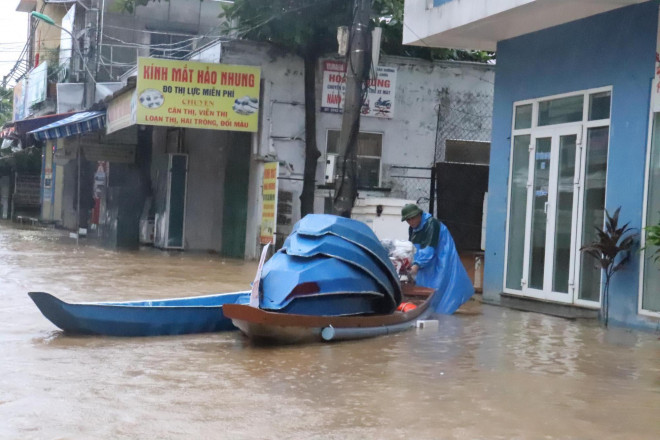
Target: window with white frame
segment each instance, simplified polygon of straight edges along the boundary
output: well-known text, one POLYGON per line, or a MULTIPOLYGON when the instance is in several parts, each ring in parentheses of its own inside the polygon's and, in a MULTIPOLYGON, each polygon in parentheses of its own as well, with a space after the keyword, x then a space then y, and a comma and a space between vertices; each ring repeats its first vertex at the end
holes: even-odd
MULTIPOLYGON (((382 146, 382 133, 374 133, 360 132, 358 135, 357 156, 358 166, 358 187, 365 188, 370 188, 379 187, 380 183, 381 160, 382 146)), ((327 137, 327 156, 336 156, 335 165, 335 175, 337 173, 344 157, 338 156, 338 143, 340 134, 340 130, 328 130, 327 137)))
POLYGON ((602 227, 604 219, 606 180, 610 121, 611 87, 514 103, 513 113, 505 276, 504 290, 513 293, 518 292, 541 298, 588 305, 600 301, 601 274, 594 261, 579 252, 582 243, 591 242, 596 238, 595 226, 602 227))
MULTIPOLYGON (((647 226, 660 224, 660 113, 655 113, 653 117, 653 128, 648 163, 647 197, 645 225, 647 226)), ((644 257, 643 261, 640 304, 641 313, 660 317, 660 277, 660 261, 655 258, 658 247, 645 242, 644 257)))

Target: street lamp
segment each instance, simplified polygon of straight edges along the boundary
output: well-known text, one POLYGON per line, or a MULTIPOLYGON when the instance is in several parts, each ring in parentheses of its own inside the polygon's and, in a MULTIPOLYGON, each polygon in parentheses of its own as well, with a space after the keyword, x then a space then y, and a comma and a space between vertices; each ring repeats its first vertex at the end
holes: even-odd
POLYGON ((34 11, 32 11, 31 14, 32 16, 49 24, 58 27, 62 28, 54 22, 50 17, 44 14, 34 11))
MULTIPOLYGON (((77 38, 68 30, 61 26, 56 23, 52 18, 45 14, 40 13, 35 11, 31 11, 30 15, 38 20, 42 21, 48 24, 56 27, 70 35, 72 40, 74 49, 76 53, 80 58, 87 76, 92 82, 96 82, 94 76, 90 71, 87 65, 85 58, 80 50, 77 38)), ((85 81, 83 92, 83 106, 87 108, 86 96, 87 98, 87 81, 85 81)))

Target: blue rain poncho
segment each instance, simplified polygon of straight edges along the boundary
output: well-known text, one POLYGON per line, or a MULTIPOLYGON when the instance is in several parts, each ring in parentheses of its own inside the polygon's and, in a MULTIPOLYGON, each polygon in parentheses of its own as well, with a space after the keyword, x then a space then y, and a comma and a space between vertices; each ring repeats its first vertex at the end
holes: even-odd
POLYGON ((474 288, 461 262, 452 237, 445 225, 425 211, 422 215, 422 220, 418 228, 409 228, 409 240, 414 244, 415 252, 413 263, 418 265, 419 269, 416 280, 416 284, 425 287, 437 289, 431 305, 436 313, 452 314, 474 294, 474 288))

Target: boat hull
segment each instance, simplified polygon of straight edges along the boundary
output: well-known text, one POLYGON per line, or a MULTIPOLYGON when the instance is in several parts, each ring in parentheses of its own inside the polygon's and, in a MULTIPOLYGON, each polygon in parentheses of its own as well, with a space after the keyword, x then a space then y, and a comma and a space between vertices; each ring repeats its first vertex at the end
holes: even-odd
POLYGON ((30 296, 44 316, 66 333, 77 334, 119 336, 126 337, 175 335, 235 330, 231 320, 225 317, 222 309, 225 304, 247 302, 250 292, 240 292, 207 296, 148 301, 89 303, 67 303, 45 292, 29 292, 30 296))
POLYGON ((417 320, 426 318, 433 312, 429 305, 433 296, 432 289, 414 288, 416 292, 426 291, 428 298, 413 310, 406 312, 396 312, 384 315, 352 316, 312 316, 273 312, 246 305, 236 304, 227 304, 224 308, 225 316, 229 317, 237 328, 251 340, 262 343, 273 343, 292 344, 314 342, 323 342, 353 339, 361 339, 399 332, 414 327, 417 320))

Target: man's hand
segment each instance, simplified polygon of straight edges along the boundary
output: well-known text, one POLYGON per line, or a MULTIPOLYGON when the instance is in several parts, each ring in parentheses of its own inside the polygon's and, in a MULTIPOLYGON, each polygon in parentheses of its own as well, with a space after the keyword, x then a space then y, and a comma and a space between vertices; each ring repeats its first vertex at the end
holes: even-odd
POLYGON ((411 276, 416 277, 419 269, 419 266, 416 264, 411 267, 409 272, 411 276))

